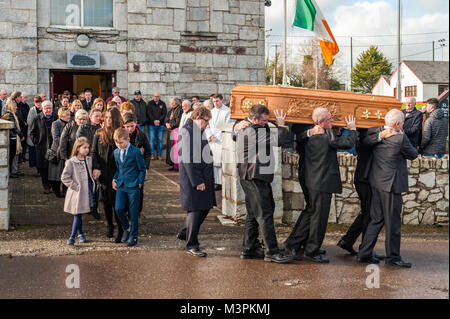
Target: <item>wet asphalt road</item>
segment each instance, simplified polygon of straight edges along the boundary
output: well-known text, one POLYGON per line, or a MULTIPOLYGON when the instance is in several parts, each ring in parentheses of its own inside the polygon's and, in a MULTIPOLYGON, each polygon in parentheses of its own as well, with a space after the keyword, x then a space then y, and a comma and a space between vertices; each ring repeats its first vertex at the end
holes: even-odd
POLYGON ((413 268, 409 269, 390 268, 380 263, 380 288, 367 289, 365 280, 369 274, 366 270, 366 265, 357 263, 353 257, 343 254, 338 247, 326 246, 331 264, 319 265, 304 260, 282 265, 256 260, 240 260, 238 251, 220 250, 205 248, 209 255, 206 259, 188 256, 183 250, 156 250, 141 252, 132 251, 87 253, 80 256, 34 257, 0 257, 0 298, 187 298, 191 299, 202 298, 271 298, 343 298, 347 299, 372 298, 448 298, 449 267, 448 260, 448 243, 437 241, 418 242, 413 241, 403 244, 402 249, 405 259, 413 262, 413 268), (80 288, 67 289, 66 278, 72 273, 66 273, 66 267, 71 264, 78 265, 80 273, 80 288))
MULTIPOLYGON (((176 173, 168 173, 163 163, 155 162, 150 180, 146 185, 146 203, 141 217, 140 240, 138 247, 130 249, 115 244, 104 236, 104 218, 100 221, 89 219, 85 230, 90 243, 69 248, 65 244, 70 228, 71 216, 61 212, 63 200, 39 194, 39 180, 31 177, 16 182, 12 196, 12 219, 16 225, 41 225, 35 229, 18 228, 8 232, 0 232, 0 298, 168 298, 197 299, 222 298, 229 299, 343 298, 348 299, 371 298, 430 298, 449 299, 449 251, 448 228, 436 233, 428 232, 428 228, 418 228, 404 233, 402 239, 402 255, 405 260, 414 263, 411 269, 390 268, 379 264, 379 288, 366 288, 366 277, 374 273, 365 272, 367 265, 357 263, 354 257, 348 255, 335 245, 343 234, 342 230, 330 224, 324 244, 330 264, 320 265, 307 261, 297 261, 283 265, 265 262, 261 260, 240 260, 239 253, 242 241, 243 226, 222 226, 217 219, 217 210, 211 212, 201 229, 199 239, 202 247, 208 254, 208 258, 198 258, 187 255, 183 249, 183 242, 177 240, 174 235, 185 218, 180 208, 176 173), (80 288, 66 288, 66 278, 72 274, 66 272, 66 266, 76 264, 80 272, 80 288)), ((291 227, 278 225, 277 235, 280 243, 288 236, 291 227)), ((383 236, 375 247, 378 253, 384 253, 383 236)))

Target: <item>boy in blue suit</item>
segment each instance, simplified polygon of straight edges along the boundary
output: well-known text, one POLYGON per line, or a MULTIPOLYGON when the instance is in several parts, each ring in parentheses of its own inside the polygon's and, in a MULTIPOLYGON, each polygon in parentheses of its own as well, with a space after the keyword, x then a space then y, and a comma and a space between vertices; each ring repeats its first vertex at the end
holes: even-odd
POLYGON ((123 128, 119 128, 114 133, 114 140, 118 148, 114 152, 114 156, 116 163, 117 169, 113 180, 112 185, 116 192, 115 210, 124 231, 122 238, 122 242, 126 243, 129 247, 137 245, 138 231, 140 192, 140 188, 142 188, 144 183, 146 172, 145 162, 141 150, 130 144, 130 138, 127 130, 123 128), (125 211, 128 203, 131 222, 131 230, 128 232, 129 224, 125 211))

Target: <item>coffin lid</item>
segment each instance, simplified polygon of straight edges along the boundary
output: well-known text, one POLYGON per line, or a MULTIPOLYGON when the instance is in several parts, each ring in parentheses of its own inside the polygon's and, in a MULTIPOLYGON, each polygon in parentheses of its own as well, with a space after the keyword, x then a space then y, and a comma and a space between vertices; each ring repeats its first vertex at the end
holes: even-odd
POLYGON ((346 126, 344 118, 350 115, 355 116, 357 127, 361 128, 365 128, 384 125, 384 117, 389 110, 393 109, 397 109, 401 110, 401 103, 394 97, 383 96, 342 91, 321 90, 276 86, 248 85, 239 85, 232 90, 230 100, 231 118, 236 119, 245 119, 248 115, 248 111, 254 104, 262 104, 268 107, 270 111, 270 120, 275 121, 274 109, 282 109, 287 113, 286 120, 287 123, 297 123, 312 124, 312 112, 317 107, 324 107, 328 108, 333 116, 334 121, 333 126, 346 126))

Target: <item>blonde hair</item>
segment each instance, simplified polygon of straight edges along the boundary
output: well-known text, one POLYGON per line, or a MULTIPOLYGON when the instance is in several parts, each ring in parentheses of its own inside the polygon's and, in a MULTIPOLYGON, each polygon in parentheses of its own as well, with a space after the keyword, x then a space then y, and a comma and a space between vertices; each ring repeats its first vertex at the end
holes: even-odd
POLYGON ((70 115, 70 111, 68 107, 62 107, 58 109, 58 117, 61 118, 64 116, 64 115, 69 113, 70 115))
POLYGON ((74 113, 78 110, 75 110, 75 104, 78 104, 82 107, 79 109, 83 108, 82 103, 79 99, 74 100, 71 104, 70 110, 73 114, 74 113))
POLYGON ((121 139, 125 139, 129 138, 129 134, 127 130, 124 128, 119 128, 115 130, 113 137, 116 142, 120 140, 121 139))
POLYGON ((70 158, 71 156, 71 158, 77 155, 78 153, 79 148, 85 144, 88 144, 90 149, 91 145, 86 137, 79 137, 75 142, 72 151, 70 158))

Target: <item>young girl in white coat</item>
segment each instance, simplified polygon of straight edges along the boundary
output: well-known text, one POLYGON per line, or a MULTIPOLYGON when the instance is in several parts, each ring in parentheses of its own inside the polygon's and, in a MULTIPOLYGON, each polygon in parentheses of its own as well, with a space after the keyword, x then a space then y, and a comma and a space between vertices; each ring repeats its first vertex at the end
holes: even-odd
POLYGON ((68 187, 65 198, 64 211, 74 215, 74 219, 72 228, 72 232, 67 244, 74 245, 76 236, 78 233, 79 243, 87 242, 82 229, 82 214, 89 213, 95 204, 94 189, 95 184, 92 172, 92 158, 88 155, 90 152, 90 145, 86 137, 80 137, 75 142, 70 159, 66 161, 64 169, 60 180, 68 187))

